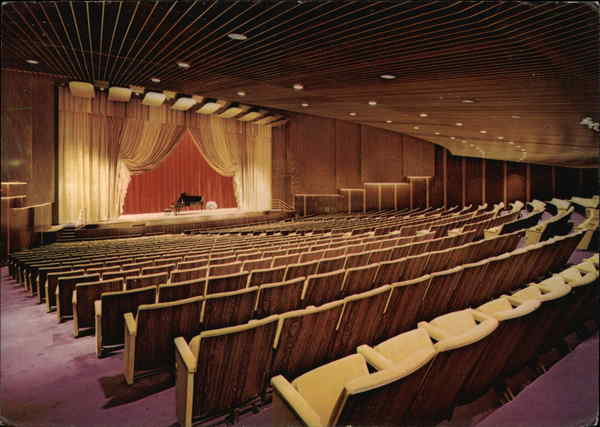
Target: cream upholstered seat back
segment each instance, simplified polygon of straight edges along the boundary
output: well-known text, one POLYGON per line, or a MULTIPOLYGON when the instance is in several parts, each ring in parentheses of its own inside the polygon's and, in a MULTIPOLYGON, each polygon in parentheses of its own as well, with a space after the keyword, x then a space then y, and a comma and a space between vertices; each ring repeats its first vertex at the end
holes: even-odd
POLYGON ((433 344, 427 332, 423 329, 414 329, 412 330, 401 334, 387 340, 375 346, 374 350, 386 358, 392 363, 395 364, 402 363, 419 351, 428 351, 435 352, 433 344))
POLYGON ((332 418, 336 416, 334 412, 337 403, 344 389, 345 384, 352 380, 369 374, 366 362, 363 356, 356 353, 321 366, 302 375, 294 380, 292 384, 304 398, 311 407, 318 415, 323 425, 331 425, 332 418))

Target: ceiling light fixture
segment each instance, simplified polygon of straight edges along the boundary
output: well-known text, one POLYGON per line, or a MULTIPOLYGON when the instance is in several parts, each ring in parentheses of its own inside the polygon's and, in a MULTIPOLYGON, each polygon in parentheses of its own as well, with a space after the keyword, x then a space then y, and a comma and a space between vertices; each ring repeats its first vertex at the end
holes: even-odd
POLYGON ((237 94, 239 96, 246 96, 246 92, 244 91, 238 91, 237 94))
POLYGON ((463 126, 463 123, 462 122, 458 122, 457 121, 456 126, 463 126))
POLYGON ((181 61, 179 61, 178 63, 177 61, 177 66, 183 69, 188 69, 192 66, 189 63, 181 61))
POLYGON ((296 84, 292 84, 294 85, 292 86, 294 90, 303 90, 304 88, 304 86, 300 83, 294 83, 296 84))
POLYGON ((460 142, 464 143, 467 143, 467 140, 463 140, 460 142))
POLYGON ((374 106, 377 105, 377 101, 373 100, 369 100, 371 101, 368 101, 368 103, 370 106, 374 106))
POLYGON ((464 99, 463 98, 462 103, 475 103, 475 101, 471 99, 464 99))
POLYGON ((358 114, 355 112, 350 112, 349 115, 351 116, 355 116, 358 114))
POLYGON ((428 114, 426 113, 420 113, 419 116, 422 117, 428 117, 428 114))
POLYGON ((239 33, 231 33, 227 35, 230 39, 240 41, 247 40, 248 37, 246 35, 239 33))
POLYGON ((518 115, 512 115, 511 117, 514 119, 519 119, 522 117, 518 115))
POLYGON ((386 123, 391 124, 392 122, 392 120, 386 120, 386 123))
POLYGON ((511 145, 514 145, 514 143, 515 142, 511 141, 506 142, 511 145))
POLYGON ((309 107, 309 103, 303 102, 305 103, 301 103, 301 106, 304 107, 309 107))
POLYGON ((414 126, 413 129, 418 130, 421 128, 418 126, 414 126))
POLYGON ((38 65, 40 62, 36 60, 32 59, 27 59, 26 62, 33 65, 38 65))
POLYGON ((441 132, 437 131, 433 133, 436 135, 440 135, 440 133, 441 132))
POLYGON ((502 136, 498 136, 497 138, 498 140, 502 140, 505 138, 502 136))
POLYGON ((154 83, 160 83, 161 81, 161 79, 153 77, 154 78, 149 79, 154 83))
POLYGON ((455 140, 457 138, 453 136, 450 137, 451 140, 455 140))
POLYGON ((480 130, 481 135, 482 134, 486 134, 488 132, 485 130, 480 130))
POLYGON ((384 74, 380 75, 380 78, 387 80, 391 80, 396 79, 396 76, 392 74, 384 74))

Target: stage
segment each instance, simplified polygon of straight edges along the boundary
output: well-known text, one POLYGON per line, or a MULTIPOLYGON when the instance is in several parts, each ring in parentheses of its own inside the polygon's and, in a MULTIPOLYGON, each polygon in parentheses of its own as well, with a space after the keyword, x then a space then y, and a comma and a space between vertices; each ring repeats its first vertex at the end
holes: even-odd
POLYGON ((162 212, 158 213, 153 213, 122 215, 118 218, 97 223, 102 227, 107 226, 125 226, 142 224, 149 225, 169 224, 176 223, 180 224, 200 222, 207 220, 224 220, 248 216, 253 217, 257 215, 262 215, 271 211, 249 211, 237 208, 224 208, 220 209, 214 209, 190 210, 180 211, 176 216, 171 212, 166 213, 162 212))
POLYGON ((251 211, 236 208, 210 209, 182 211, 176 215, 172 213, 153 213, 130 215, 123 215, 115 219, 78 226, 67 224, 52 227, 44 232, 42 238, 42 242, 89 240, 112 238, 135 237, 164 234, 174 234, 207 231, 217 228, 256 224, 287 219, 296 213, 279 210, 251 211))

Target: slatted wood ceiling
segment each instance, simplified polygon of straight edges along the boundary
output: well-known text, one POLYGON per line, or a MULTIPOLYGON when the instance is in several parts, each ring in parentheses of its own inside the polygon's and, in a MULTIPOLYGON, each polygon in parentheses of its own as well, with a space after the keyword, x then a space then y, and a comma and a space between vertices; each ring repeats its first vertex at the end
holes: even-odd
POLYGON ((347 120, 412 135, 446 147, 458 155, 571 166, 597 166, 599 135, 578 122, 585 116, 600 120, 598 53, 599 15, 597 2, 317 1, 212 1, 44 2, 4 2, 2 6, 2 67, 54 74, 68 80, 107 81, 112 85, 139 85, 149 89, 166 89, 285 111, 293 111, 347 120), (229 33, 246 34, 248 40, 238 41, 228 38, 229 33), (192 64, 186 71, 175 65, 178 60, 192 64), (398 78, 388 81, 380 78, 381 74, 394 74, 398 78), (293 83, 303 83, 304 90, 293 90, 293 83), (41 61, 37 66, 26 63, 27 58, 41 61), (151 83, 153 77, 161 79, 161 83, 151 83))

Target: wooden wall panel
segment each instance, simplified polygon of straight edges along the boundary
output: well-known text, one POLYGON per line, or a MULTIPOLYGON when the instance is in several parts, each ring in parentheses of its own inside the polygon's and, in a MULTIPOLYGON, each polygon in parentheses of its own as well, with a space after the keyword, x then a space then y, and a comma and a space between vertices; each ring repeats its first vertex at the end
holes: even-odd
POLYGON ((366 209, 369 210, 379 210, 379 186, 375 184, 367 184, 365 185, 366 209))
POLYGON ((32 102, 33 79, 31 74, 21 72, 2 70, 1 98, 2 108, 2 117, 1 146, 2 158, 1 177, 2 181, 18 181, 29 182, 31 178, 32 146, 33 127, 32 102))
POLYGON ((287 172, 287 134, 288 126, 278 127, 272 128, 272 195, 273 199, 279 199, 284 201, 289 204, 293 203, 290 185, 290 178, 287 172))
POLYGON ((381 184, 381 209, 395 209, 395 193, 394 184, 381 184))
POLYGON ((507 162, 507 181, 506 185, 507 189, 507 201, 512 202, 516 200, 525 201, 526 197, 527 182, 526 181, 526 163, 507 162))
POLYGON ((294 194, 302 193, 319 194, 331 194, 337 192, 336 183, 335 157, 336 153, 334 140, 335 136, 335 124, 333 119, 329 119, 306 115, 296 114, 288 124, 289 128, 288 150, 287 154, 289 161, 288 170, 292 176, 291 189, 294 194))
POLYGON ((444 202, 444 154, 446 150, 442 146, 434 146, 435 166, 434 175, 430 183, 430 204, 434 207, 439 207, 443 206, 444 202))
POLYGON ((552 197, 553 186, 552 179, 552 166, 536 165, 530 165, 531 171, 530 175, 531 177, 531 198, 541 200, 550 200, 552 197))
POLYGON ((446 167, 447 173, 447 203, 448 207, 457 206, 463 206, 463 162, 461 157, 454 156, 448 153, 447 158, 447 163, 446 167))
POLYGON ((471 204, 476 206, 482 203, 483 199, 483 160, 476 158, 465 158, 465 174, 466 178, 465 187, 465 193, 466 197, 465 204, 467 205, 471 204))
POLYGON ((402 168, 402 135, 392 132, 367 126, 361 126, 361 144, 362 148, 361 161, 362 182, 399 182, 403 180, 404 176, 402 168))
POLYGON ((28 204, 36 204, 55 201, 55 157, 57 124, 56 115, 57 92, 51 79, 41 77, 32 80, 33 91, 32 114, 33 118, 31 155, 32 153, 31 174, 28 197, 28 204))
POLYGON ((504 196, 504 162, 496 160, 486 160, 485 189, 486 197, 486 201, 490 206, 503 200, 504 196))
POLYGON ((361 126, 356 124, 339 120, 335 120, 335 134, 336 162, 335 166, 336 176, 336 188, 346 188, 358 187, 362 186, 361 177, 361 126))
POLYGON ((410 204, 411 200, 410 195, 410 185, 407 183, 401 183, 396 185, 396 196, 397 208, 398 210, 410 208, 410 204))
POLYGON ((435 153, 433 144, 404 134, 402 139, 403 151, 403 168, 405 176, 433 176, 435 171, 435 153))
POLYGON ((577 194, 578 185, 579 179, 579 172, 576 168, 556 167, 556 197, 558 198, 567 199, 577 194))
POLYGON ((411 179, 412 188, 413 206, 415 208, 425 208, 428 206, 427 201, 427 179, 411 179))

